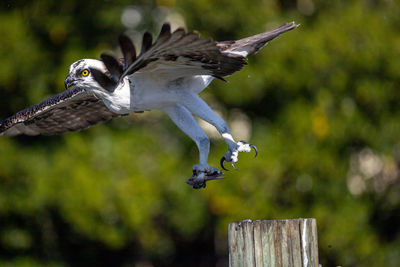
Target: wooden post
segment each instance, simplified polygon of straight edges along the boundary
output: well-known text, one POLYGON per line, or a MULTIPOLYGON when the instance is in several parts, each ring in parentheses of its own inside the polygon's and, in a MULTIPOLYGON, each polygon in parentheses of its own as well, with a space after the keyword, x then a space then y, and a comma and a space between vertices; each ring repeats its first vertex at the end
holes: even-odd
POLYGON ((289 267, 319 267, 318 254, 317 228, 315 219, 291 219, 289 220, 268 220, 258 221, 245 220, 240 222, 230 223, 228 229, 229 257, 229 267, 265 266, 272 267, 278 266, 289 267))

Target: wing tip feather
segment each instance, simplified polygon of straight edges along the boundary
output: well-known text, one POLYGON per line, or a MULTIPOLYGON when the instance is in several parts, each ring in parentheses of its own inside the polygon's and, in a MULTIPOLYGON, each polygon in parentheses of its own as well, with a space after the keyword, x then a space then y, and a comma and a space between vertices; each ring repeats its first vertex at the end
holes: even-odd
POLYGON ((151 48, 153 40, 152 34, 147 31, 143 34, 143 35, 141 51, 140 56, 141 56, 151 48))
POLYGON ((132 41, 127 35, 123 34, 122 33, 119 37, 119 44, 123 54, 124 58, 124 65, 123 70, 125 71, 128 66, 136 60, 136 50, 135 46, 132 41))

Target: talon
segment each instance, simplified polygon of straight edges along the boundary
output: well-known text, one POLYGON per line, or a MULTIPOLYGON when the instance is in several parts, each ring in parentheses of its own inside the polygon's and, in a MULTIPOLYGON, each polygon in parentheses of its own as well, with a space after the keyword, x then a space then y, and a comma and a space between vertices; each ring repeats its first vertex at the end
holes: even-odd
POLYGON ((258 150, 256 146, 251 144, 249 146, 254 149, 255 153, 255 156, 256 158, 258 154, 258 150))
POLYGON ((209 168, 212 170, 207 169, 203 170, 193 170, 193 174, 190 178, 186 180, 186 183, 192 187, 192 188, 197 189, 205 188, 206 187, 206 183, 207 181, 223 179, 221 176, 225 175, 215 168, 209 168))
POLYGON ((232 160, 231 163, 232 167, 236 170, 238 170, 234 164, 232 160))
POLYGON ((224 167, 224 162, 226 161, 225 158, 226 157, 222 157, 220 161, 220 164, 222 168, 223 169, 227 171, 230 171, 224 167))
MULTIPOLYGON (((253 149, 254 149, 255 153, 255 157, 257 157, 258 153, 258 150, 256 146, 251 144, 248 145, 253 149)), ((249 143, 243 140, 239 141, 242 142, 243 144, 247 144, 249 143)))

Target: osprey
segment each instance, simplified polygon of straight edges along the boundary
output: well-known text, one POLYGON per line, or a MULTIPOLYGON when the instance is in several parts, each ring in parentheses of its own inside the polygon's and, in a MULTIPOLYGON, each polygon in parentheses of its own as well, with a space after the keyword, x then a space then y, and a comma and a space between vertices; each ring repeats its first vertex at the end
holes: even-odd
POLYGON ((208 158, 210 142, 208 137, 197 123, 193 115, 215 126, 227 144, 228 150, 220 161, 221 167, 225 169, 224 162, 230 162, 235 169, 234 163, 238 161, 238 153, 243 152, 250 152, 252 147, 257 152, 257 147, 244 141, 235 142, 226 123, 197 95, 208 86, 214 78, 225 81, 224 77, 242 69, 246 62, 246 57, 256 53, 271 40, 283 33, 296 28, 297 24, 290 22, 270 31, 235 41, 216 42, 211 39, 202 39, 197 32, 186 32, 182 27, 172 32, 168 22, 163 25, 157 39, 153 42, 151 33, 146 32, 143 37, 141 50, 138 56, 130 38, 125 35, 119 36, 119 42, 123 55, 123 59, 118 60, 112 56, 105 54, 100 55, 102 60, 86 59, 79 60, 70 66, 68 75, 65 80, 65 86, 67 90, 40 103, 19 112, 0 123, 0 136, 13 136, 21 134, 32 135, 47 135, 62 134, 69 131, 79 131, 106 120, 136 112, 141 112, 157 109, 164 111, 178 127, 196 143, 199 151, 199 164, 193 165, 193 175, 186 182, 194 188, 204 188, 208 180, 218 179, 224 173, 208 164, 208 158))

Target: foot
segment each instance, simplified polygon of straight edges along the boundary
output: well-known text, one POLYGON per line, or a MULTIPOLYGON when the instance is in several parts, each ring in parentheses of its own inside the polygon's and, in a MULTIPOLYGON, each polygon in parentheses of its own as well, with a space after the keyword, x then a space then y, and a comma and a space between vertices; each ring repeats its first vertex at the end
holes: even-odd
POLYGON ((237 169, 234 164, 238 161, 238 156, 239 152, 250 152, 252 148, 253 149, 255 150, 255 158, 258 154, 258 152, 257 147, 244 141, 239 141, 233 148, 229 147, 227 153, 221 158, 220 162, 222 169, 229 171, 224 167, 224 162, 226 161, 231 162, 232 167, 237 170, 237 169))
POLYGON ((218 178, 224 175, 223 174, 222 172, 221 172, 216 168, 209 166, 204 167, 200 165, 197 165, 193 166, 193 174, 190 178, 186 180, 186 183, 190 185, 192 188, 197 189, 205 188, 206 186, 206 182, 210 180, 222 179, 224 178, 218 178))

